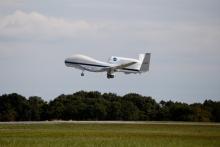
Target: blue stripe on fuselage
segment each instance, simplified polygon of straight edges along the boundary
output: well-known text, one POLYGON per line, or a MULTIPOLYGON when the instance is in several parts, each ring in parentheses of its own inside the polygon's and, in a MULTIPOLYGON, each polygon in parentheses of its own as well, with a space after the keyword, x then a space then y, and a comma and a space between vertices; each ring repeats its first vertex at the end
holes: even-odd
MULTIPOLYGON (((111 67, 109 66, 102 65, 94 64, 82 63, 78 62, 74 62, 70 61, 72 62, 68 61, 65 61, 66 64, 70 64, 83 65, 91 66, 100 67, 111 67)), ((134 71, 138 72, 140 70, 135 69, 123 68, 121 69, 124 70, 134 71)))

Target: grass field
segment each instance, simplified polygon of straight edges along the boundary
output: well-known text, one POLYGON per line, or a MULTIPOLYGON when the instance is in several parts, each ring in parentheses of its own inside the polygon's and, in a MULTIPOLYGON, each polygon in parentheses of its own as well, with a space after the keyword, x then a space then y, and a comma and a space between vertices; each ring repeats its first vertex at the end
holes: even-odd
POLYGON ((159 123, 135 124, 109 124, 91 123, 87 124, 71 123, 37 123, 35 124, 0 124, 0 146, 3 147, 11 146, 22 147, 29 146, 33 147, 37 146, 40 147, 44 146, 59 147, 67 146, 86 147, 91 147, 95 146, 102 147, 133 147, 137 146, 140 147, 147 146, 152 147, 159 146, 163 147, 167 146, 188 147, 220 147, 220 125, 214 125, 186 124, 163 124, 159 123))

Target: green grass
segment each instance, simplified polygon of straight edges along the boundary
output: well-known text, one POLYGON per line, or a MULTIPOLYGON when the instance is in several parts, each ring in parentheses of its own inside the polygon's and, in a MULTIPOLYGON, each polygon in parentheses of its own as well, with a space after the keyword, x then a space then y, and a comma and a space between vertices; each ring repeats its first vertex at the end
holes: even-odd
POLYGON ((205 125, 189 124, 185 125, 177 124, 80 124, 68 123, 48 124, 0 124, 0 147, 10 146, 23 147, 34 147, 36 146, 40 147, 44 146, 59 147, 65 146, 88 147, 98 146, 99 147, 133 147, 137 146, 140 147, 147 146, 151 147, 158 146, 165 147, 169 146, 188 147, 220 147, 220 125, 205 125))

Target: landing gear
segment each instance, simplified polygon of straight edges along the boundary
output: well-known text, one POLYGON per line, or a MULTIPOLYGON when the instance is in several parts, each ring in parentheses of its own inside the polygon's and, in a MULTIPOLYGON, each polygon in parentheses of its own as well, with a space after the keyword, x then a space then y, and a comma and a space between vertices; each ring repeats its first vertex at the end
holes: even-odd
POLYGON ((107 78, 109 79, 114 78, 114 75, 110 74, 107 74, 107 78))
POLYGON ((84 76, 84 72, 82 70, 81 76, 84 76))

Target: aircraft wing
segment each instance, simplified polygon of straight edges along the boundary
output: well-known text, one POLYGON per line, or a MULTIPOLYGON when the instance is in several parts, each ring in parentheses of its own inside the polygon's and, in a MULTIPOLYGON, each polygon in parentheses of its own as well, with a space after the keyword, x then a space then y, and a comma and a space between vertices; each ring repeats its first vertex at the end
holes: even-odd
POLYGON ((112 70, 115 71, 115 70, 124 68, 132 65, 136 63, 137 62, 131 62, 127 63, 115 66, 109 68, 112 70))
POLYGON ((103 68, 102 71, 113 72, 114 72, 118 69, 121 69, 132 65, 138 62, 130 62, 128 63, 122 64, 109 67, 103 68))

